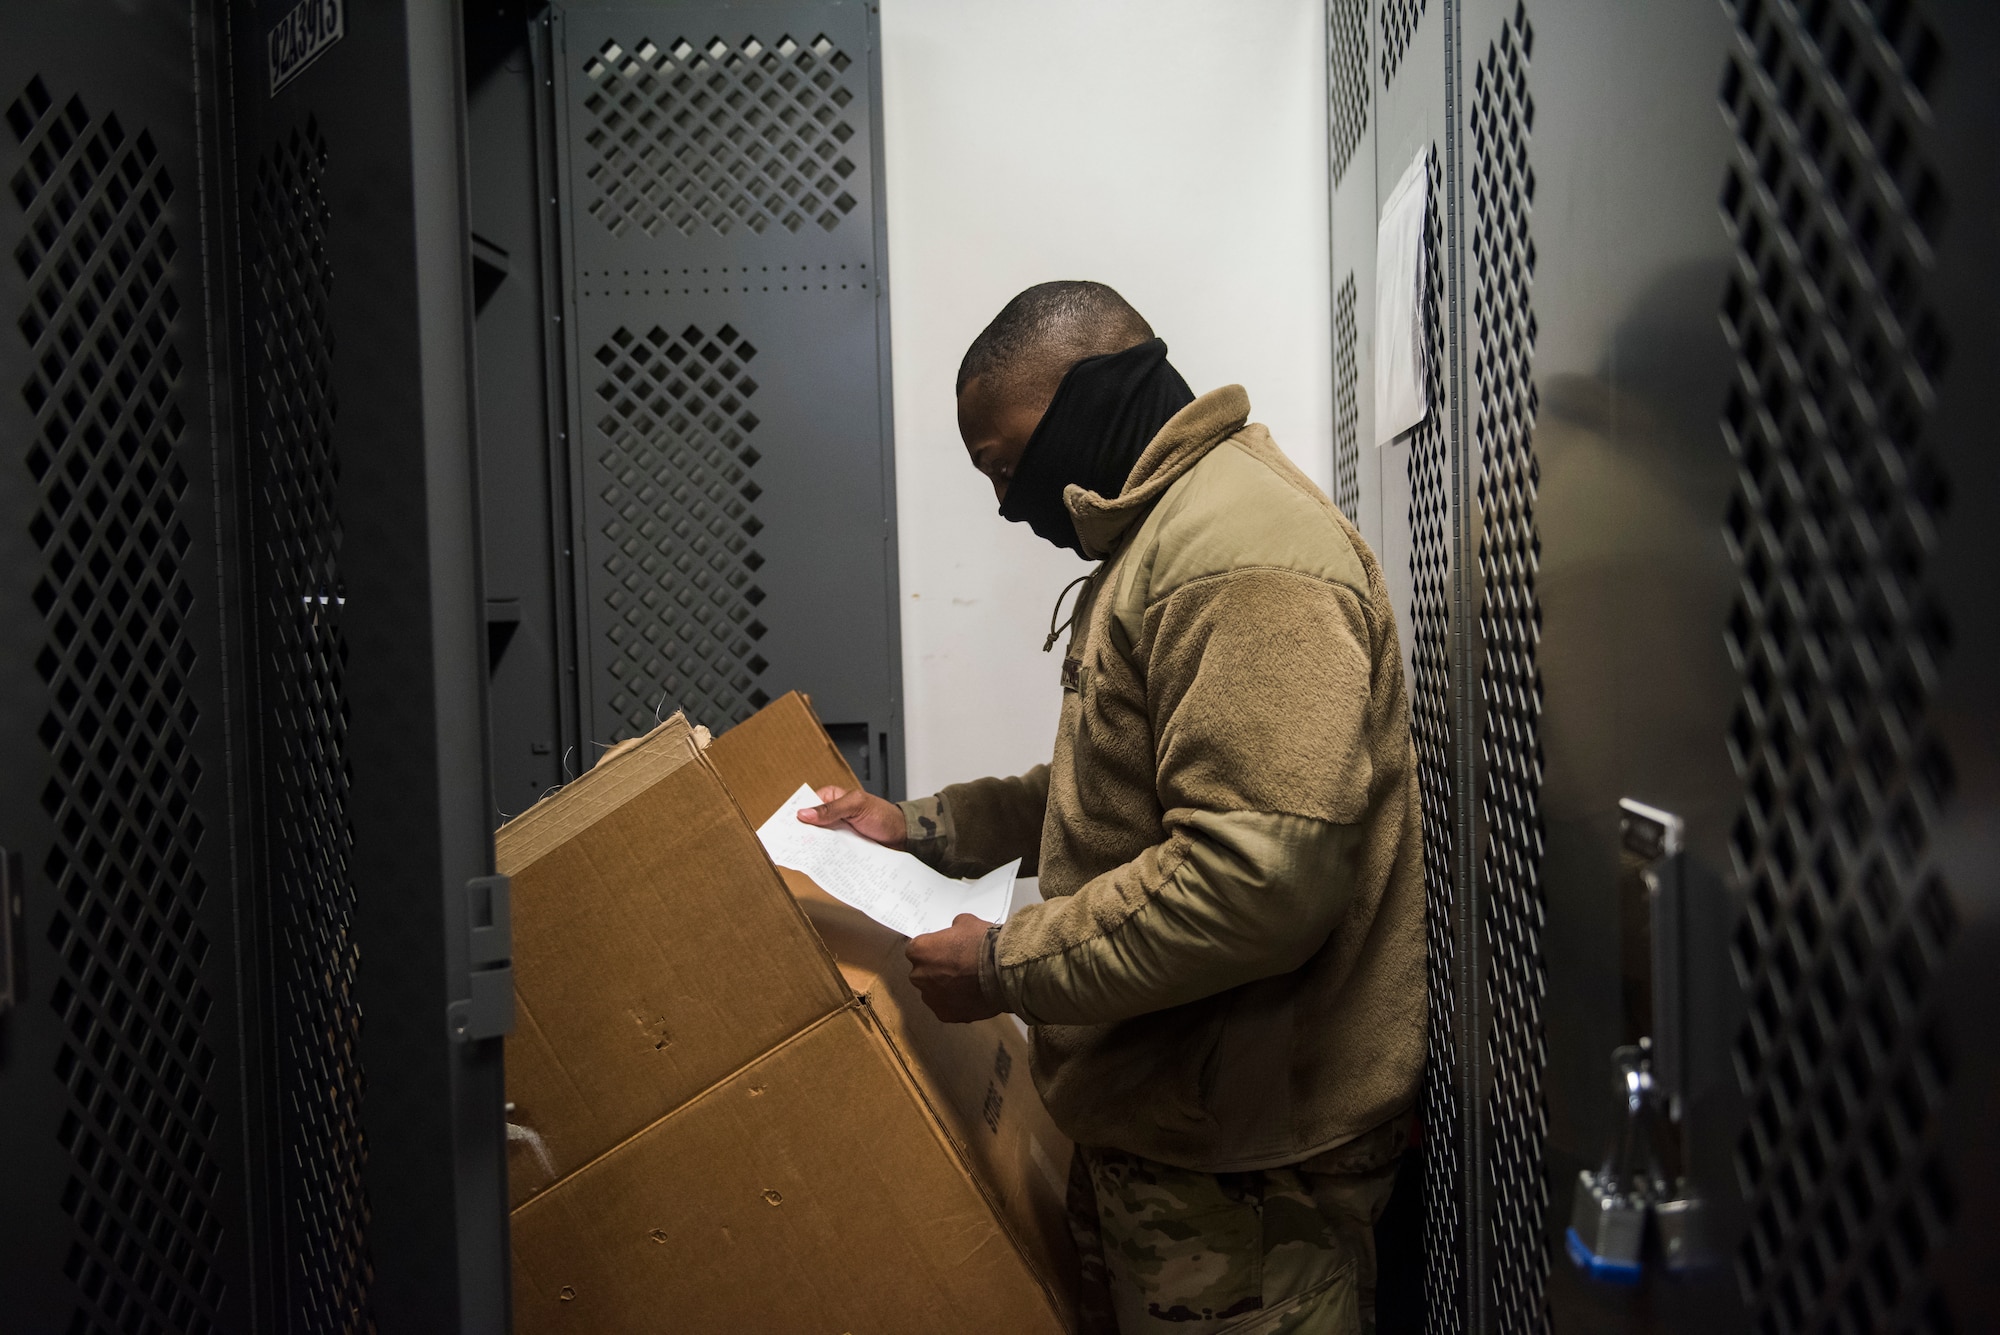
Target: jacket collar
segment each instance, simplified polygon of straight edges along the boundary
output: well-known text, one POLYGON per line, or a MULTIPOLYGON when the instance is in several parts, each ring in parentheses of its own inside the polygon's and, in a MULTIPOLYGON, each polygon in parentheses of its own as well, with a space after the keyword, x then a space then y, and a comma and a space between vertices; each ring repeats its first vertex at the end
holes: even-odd
POLYGON ((1109 499, 1072 483, 1065 489, 1064 498, 1086 556, 1094 560, 1106 559, 1167 489, 1215 447, 1247 425, 1250 407, 1246 391, 1239 385, 1229 385, 1200 396, 1169 419, 1145 448, 1117 496, 1109 499))

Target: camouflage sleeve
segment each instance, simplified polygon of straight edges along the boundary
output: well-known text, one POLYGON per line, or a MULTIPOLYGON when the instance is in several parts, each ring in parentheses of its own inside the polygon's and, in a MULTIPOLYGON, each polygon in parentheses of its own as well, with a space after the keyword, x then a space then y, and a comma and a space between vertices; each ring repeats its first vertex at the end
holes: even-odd
POLYGON ((948 815, 941 793, 908 800, 899 803, 906 822, 905 849, 927 865, 937 869, 944 860, 949 843, 948 815))
POLYGON ((1017 857, 1022 861, 1020 876, 1037 875, 1041 833, 1048 792, 1047 766, 1038 766, 1021 777, 989 778, 948 786, 937 794, 900 803, 906 823, 906 849, 931 867, 954 877, 979 876, 1017 857))

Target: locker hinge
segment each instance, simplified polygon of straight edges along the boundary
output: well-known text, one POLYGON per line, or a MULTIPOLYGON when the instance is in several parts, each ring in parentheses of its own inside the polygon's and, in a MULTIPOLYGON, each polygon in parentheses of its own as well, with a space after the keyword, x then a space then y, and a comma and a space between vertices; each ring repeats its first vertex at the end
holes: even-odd
POLYGON ((515 1002, 511 965, 510 880, 504 874, 471 879, 466 886, 466 916, 468 939, 468 972, 465 998, 453 1001, 448 1008, 448 1022, 453 1039, 464 1042, 500 1037, 512 1032, 515 1019, 515 1002))

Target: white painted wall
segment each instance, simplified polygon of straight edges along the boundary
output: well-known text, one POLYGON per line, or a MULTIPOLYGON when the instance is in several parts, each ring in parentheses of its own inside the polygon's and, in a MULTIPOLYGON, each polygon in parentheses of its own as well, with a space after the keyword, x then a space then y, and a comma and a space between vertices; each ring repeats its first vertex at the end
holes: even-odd
POLYGON ((915 794, 979 775, 1019 772, 1048 758, 1060 705, 1059 655, 1039 652, 1058 590, 1088 566, 999 518, 989 484, 969 466, 956 430, 952 384, 963 349, 1011 295, 1038 281, 1079 277, 1111 283, 1150 320, 1196 393, 1237 381, 1280 444, 1324 489, 1330 477, 1332 427, 1322 0, 881 0, 908 789, 915 794))

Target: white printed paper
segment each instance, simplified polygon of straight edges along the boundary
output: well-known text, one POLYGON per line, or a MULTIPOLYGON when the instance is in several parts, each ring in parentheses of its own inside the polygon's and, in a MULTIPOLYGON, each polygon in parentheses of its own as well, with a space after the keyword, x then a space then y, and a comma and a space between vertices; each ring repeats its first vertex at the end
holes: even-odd
POLYGON ((822 890, 902 935, 913 937, 949 927, 956 915, 967 912, 988 922, 1005 921, 1019 859, 973 882, 945 877, 907 853, 883 847, 849 830, 809 825, 797 819, 797 810, 821 804, 810 785, 802 785, 757 832, 773 863, 804 873, 822 890))
POLYGON ((1429 200, 1430 147, 1426 146, 1409 165, 1384 205, 1378 227, 1376 262, 1376 324, 1374 354, 1374 441, 1379 448, 1424 420, 1429 410, 1429 352, 1425 319, 1428 272, 1424 240, 1429 200))

